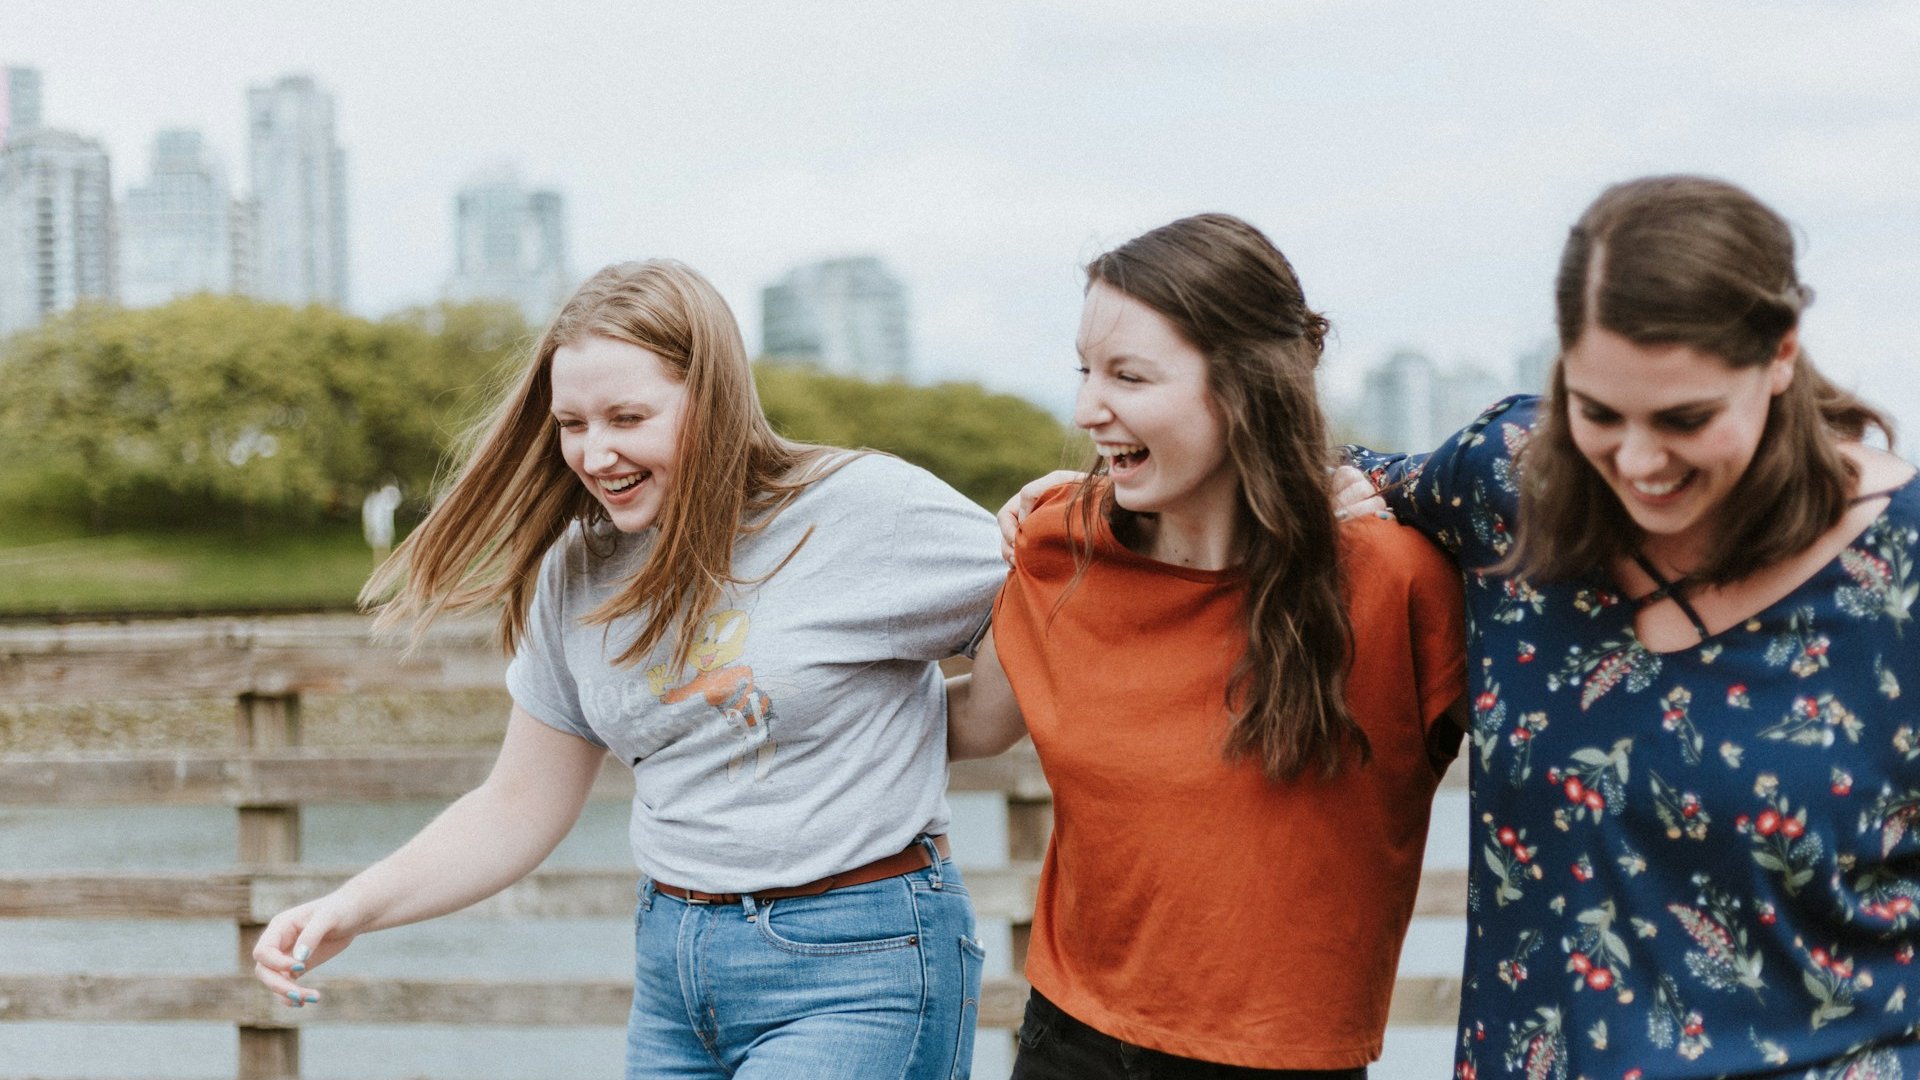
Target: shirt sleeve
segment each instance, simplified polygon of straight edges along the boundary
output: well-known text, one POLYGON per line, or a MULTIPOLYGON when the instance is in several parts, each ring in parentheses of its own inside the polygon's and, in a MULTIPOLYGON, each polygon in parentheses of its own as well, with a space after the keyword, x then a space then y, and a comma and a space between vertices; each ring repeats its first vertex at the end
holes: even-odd
POLYGON ((993 516, 927 471, 909 465, 912 473, 902 485, 886 567, 889 595, 898 600, 890 605, 886 631, 893 655, 899 659, 938 660, 963 653, 976 638, 990 614, 995 595, 1006 578, 1008 569, 999 556, 999 532, 993 516))
POLYGON ((506 674, 507 688, 515 704, 531 716, 556 729, 577 736, 599 747, 608 745, 587 724, 572 671, 567 666, 564 640, 567 623, 565 607, 568 552, 575 534, 570 531, 548 551, 542 562, 525 629, 506 674))
POLYGON ((1343 448, 1348 461, 1368 474, 1396 517, 1434 539, 1465 568, 1498 564, 1508 550, 1518 497, 1513 460, 1527 442, 1535 422, 1539 398, 1517 394, 1500 401, 1428 454, 1382 454, 1357 445, 1343 448))
POLYGON ((1408 616, 1416 680, 1423 719, 1429 727, 1442 722, 1445 710, 1466 692, 1466 656, 1465 619, 1462 580, 1456 568, 1428 543, 1422 541, 1408 545, 1412 572, 1408 592, 1408 616))

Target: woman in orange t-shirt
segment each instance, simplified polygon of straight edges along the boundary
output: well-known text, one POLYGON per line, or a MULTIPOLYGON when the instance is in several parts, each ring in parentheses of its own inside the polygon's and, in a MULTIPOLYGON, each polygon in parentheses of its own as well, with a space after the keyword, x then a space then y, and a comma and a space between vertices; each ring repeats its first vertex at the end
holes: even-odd
POLYGON ((1447 711, 1464 689, 1458 572, 1417 533, 1377 519, 1338 522, 1327 491, 1330 444, 1313 383, 1327 322, 1308 308, 1288 261, 1255 227, 1226 215, 1200 215, 1150 231, 1090 263, 1078 348, 1084 365, 1074 421, 1091 435, 1101 461, 1084 483, 1050 492, 1022 526, 1016 561, 970 675, 949 681, 950 751, 955 759, 996 754, 1030 732, 1054 795, 1055 823, 1040 883, 1026 974, 1032 987, 1014 1078, 1357 1076, 1379 1055, 1398 955, 1417 889, 1431 796, 1460 736, 1447 711))

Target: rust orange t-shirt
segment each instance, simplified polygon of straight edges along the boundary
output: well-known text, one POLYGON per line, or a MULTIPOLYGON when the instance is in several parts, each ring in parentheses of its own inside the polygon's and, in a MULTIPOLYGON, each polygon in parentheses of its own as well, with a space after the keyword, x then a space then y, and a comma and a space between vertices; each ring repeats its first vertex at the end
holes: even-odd
POLYGON ((1433 791, 1443 767, 1429 752, 1430 732, 1451 754, 1458 733, 1431 731, 1464 687, 1463 615, 1458 571, 1413 530, 1367 517, 1341 528, 1355 650, 1347 697, 1373 748, 1370 764, 1350 758, 1331 779, 1314 770, 1282 783, 1269 782, 1255 763, 1225 760, 1226 684, 1247 640, 1241 576, 1158 563, 1125 549, 1101 521, 1089 570, 1055 612, 1075 570, 1062 487, 1047 495, 1022 528, 1014 571, 995 608, 993 636, 1054 795, 1055 822, 1040 881, 1027 967, 1031 984, 1071 1016, 1116 1038, 1176 1055, 1260 1069, 1335 1069, 1361 1065, 1378 1058, 1401 944, 1417 890, 1433 791))

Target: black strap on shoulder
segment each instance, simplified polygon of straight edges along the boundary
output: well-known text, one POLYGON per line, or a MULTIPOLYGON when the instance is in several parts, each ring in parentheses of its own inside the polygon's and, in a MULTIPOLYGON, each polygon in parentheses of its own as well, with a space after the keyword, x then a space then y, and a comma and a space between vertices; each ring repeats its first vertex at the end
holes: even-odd
POLYGON ((1636 564, 1656 585, 1656 589, 1633 600, 1636 606, 1642 608, 1664 600, 1670 600, 1678 607, 1693 626, 1703 641, 1710 636, 1705 623, 1683 594, 1686 580, 1670 581, 1641 553, 1636 553, 1633 557, 1636 564))

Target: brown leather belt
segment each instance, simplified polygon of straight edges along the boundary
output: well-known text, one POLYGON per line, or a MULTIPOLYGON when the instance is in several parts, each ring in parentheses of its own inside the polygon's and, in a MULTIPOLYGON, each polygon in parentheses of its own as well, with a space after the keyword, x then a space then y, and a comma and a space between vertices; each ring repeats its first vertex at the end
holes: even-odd
MULTIPOLYGON (((819 895, 835 889, 873 882, 923 869, 933 864, 925 844, 917 839, 903 850, 877 860, 807 884, 756 891, 750 894, 732 893, 709 893, 679 887, 655 880, 651 886, 658 892, 694 904, 737 904, 748 895, 759 901, 819 895)), ((950 846, 947 837, 943 834, 930 838, 941 859, 950 857, 950 846)))

